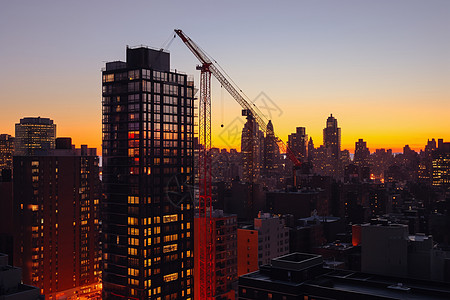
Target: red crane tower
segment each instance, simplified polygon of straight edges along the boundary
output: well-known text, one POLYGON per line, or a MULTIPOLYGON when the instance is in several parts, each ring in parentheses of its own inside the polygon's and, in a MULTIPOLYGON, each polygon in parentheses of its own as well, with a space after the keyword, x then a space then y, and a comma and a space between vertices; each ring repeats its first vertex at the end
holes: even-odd
MULTIPOLYGON (((196 67, 201 71, 200 84, 199 119, 199 142, 200 146, 199 157, 199 232, 197 232, 199 240, 200 288, 200 299, 213 299, 215 295, 215 271, 214 240, 212 237, 212 206, 211 183, 211 158, 210 154, 211 144, 211 73, 219 82, 241 106, 246 112, 246 114, 251 114, 258 125, 265 134, 267 133, 267 121, 256 105, 247 100, 240 89, 229 81, 220 71, 216 61, 209 58, 209 56, 180 29, 174 29, 176 33, 199 61, 201 65, 196 67)), ((279 137, 274 134, 278 145, 296 167, 300 166, 300 163, 293 153, 279 137)))

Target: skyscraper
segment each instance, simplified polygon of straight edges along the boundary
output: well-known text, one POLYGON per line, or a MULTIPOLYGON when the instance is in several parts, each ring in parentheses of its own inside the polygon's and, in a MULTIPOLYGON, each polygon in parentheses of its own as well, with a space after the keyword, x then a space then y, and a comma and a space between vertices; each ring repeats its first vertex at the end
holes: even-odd
POLYGON ((36 151, 43 151, 55 148, 56 130, 56 125, 50 118, 32 117, 20 119, 20 122, 15 125, 14 155, 23 156, 27 156, 34 155, 36 151))
POLYGON ((267 131, 266 136, 264 139, 264 157, 263 163, 264 171, 265 175, 269 176, 274 175, 278 168, 279 153, 279 149, 277 143, 274 133, 274 127, 270 119, 267 125, 267 131))
POLYGON ((364 139, 359 139, 358 142, 355 142, 355 146, 354 161, 355 164, 361 167, 366 167, 369 165, 370 161, 370 152, 365 141, 362 140, 364 139))
POLYGON ((48 300, 64 296, 81 295, 86 292, 99 291, 100 266, 99 225, 99 211, 100 189, 98 158, 96 150, 83 146, 79 149, 72 149, 69 142, 69 147, 51 150, 32 156, 14 156, 13 182, 14 196, 14 229, 14 265, 23 267, 23 282, 38 287, 48 300))
POLYGON ((338 127, 337 120, 331 115, 327 119, 326 126, 323 130, 323 142, 326 149, 330 157, 334 159, 338 159, 339 158, 341 143, 341 128, 338 127))
POLYGON ((338 127, 337 120, 331 115, 327 119, 326 126, 323 130, 323 144, 326 151, 326 155, 324 167, 324 174, 334 176, 336 177, 340 175, 341 168, 340 165, 340 159, 341 149, 340 151, 341 143, 341 128, 338 127))
POLYGON ((306 161, 307 157, 307 152, 308 136, 306 133, 306 128, 304 127, 296 127, 296 132, 289 135, 288 138, 288 146, 290 149, 296 156, 299 160, 303 162, 306 161))
POLYGON ((245 182, 252 183, 257 182, 259 178, 262 165, 263 155, 263 144, 264 136, 261 130, 260 131, 258 125, 256 122, 250 111, 246 110, 243 110, 243 115, 247 117, 247 121, 244 125, 242 132, 241 139, 241 149, 243 164, 243 181, 245 182))
POLYGON ((193 207, 192 203, 193 165, 193 133, 194 87, 193 82, 187 75, 170 71, 170 53, 145 47, 127 48, 127 61, 108 62, 103 72, 103 167, 104 195, 102 229, 103 255, 103 299, 191 299, 193 294, 193 207))

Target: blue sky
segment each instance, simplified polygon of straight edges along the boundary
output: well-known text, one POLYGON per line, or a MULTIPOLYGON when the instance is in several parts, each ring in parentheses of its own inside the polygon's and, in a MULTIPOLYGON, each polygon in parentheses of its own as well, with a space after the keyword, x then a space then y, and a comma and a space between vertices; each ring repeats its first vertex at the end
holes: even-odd
MULTIPOLYGON (((321 131, 329 114, 336 116, 342 129, 343 143, 348 149, 359 138, 367 139, 369 147, 400 147, 407 142, 418 148, 429 137, 450 139, 450 100, 450 0, 346 1, 159 1, 3 1, 0 12, 0 99, 2 106, 0 113, 0 132, 13 134, 13 125, 20 117, 41 115, 53 118, 58 125, 58 135, 72 135, 76 144, 87 143, 98 148, 101 137, 101 69, 105 61, 125 59, 125 45, 145 45, 160 47, 173 33, 173 28, 180 28, 217 60, 252 100, 263 90, 279 107, 284 114, 272 120, 276 130, 283 139, 298 126, 305 126, 318 146, 322 141, 321 131)), ((219 123, 230 124, 240 115, 240 107, 213 82, 213 131, 216 136, 222 130, 219 123)), ((177 38, 170 47, 172 67, 198 77, 195 67, 197 60, 177 38)), ((212 142, 223 147, 220 139, 212 142)))

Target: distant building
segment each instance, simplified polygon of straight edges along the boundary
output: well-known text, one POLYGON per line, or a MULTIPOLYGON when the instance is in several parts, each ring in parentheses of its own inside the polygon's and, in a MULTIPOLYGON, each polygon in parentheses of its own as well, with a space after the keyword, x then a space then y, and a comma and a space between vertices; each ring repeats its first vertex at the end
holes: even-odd
POLYGON ((43 300, 45 296, 40 296, 39 288, 33 286, 22 284, 22 271, 20 268, 14 267, 8 264, 8 256, 0 253, 0 300, 43 300))
MULTIPOLYGON (((212 231, 213 235, 212 240, 214 241, 213 250, 213 256, 215 268, 214 281, 214 292, 213 299, 222 300, 235 300, 235 293, 234 286, 237 281, 237 219, 236 215, 231 215, 225 214, 220 210, 214 210, 212 216, 212 231)), ((194 298, 199 300, 199 290, 200 276, 199 272, 200 264, 198 252, 199 244, 198 235, 194 235, 194 298)), ((196 216, 194 222, 194 230, 198 233, 198 216, 196 216)))
POLYGON ((274 127, 270 119, 267 125, 267 131, 266 136, 264 139, 264 147, 263 168, 264 172, 263 173, 267 176, 272 176, 276 174, 278 168, 279 154, 280 156, 279 150, 274 133, 274 127))
POLYGON ((276 216, 266 213, 259 213, 258 217, 254 219, 254 223, 253 226, 245 226, 238 229, 238 276, 246 273, 255 271, 262 265, 269 264, 271 259, 287 253, 289 253, 289 228, 286 227, 283 221, 276 216))
POLYGON ((332 113, 327 119, 326 126, 323 130, 323 144, 327 150, 328 155, 335 160, 339 159, 341 144, 341 128, 338 127, 337 119, 332 116, 332 113))
MULTIPOLYGON (((296 132, 289 135, 287 145, 297 158, 298 159, 303 162, 307 160, 308 156, 307 146, 308 142, 308 136, 306 133, 306 128, 304 127, 296 127, 296 132)), ((312 144, 312 139, 310 141, 312 144)))
POLYGON ((450 143, 444 143, 440 138, 439 143, 439 147, 432 154, 432 185, 437 186, 450 187, 450 143))
POLYGON ((249 110, 243 110, 243 115, 247 117, 247 120, 243 128, 241 138, 241 147, 243 170, 243 181, 249 183, 258 182, 261 173, 263 158, 263 150, 264 136, 253 116, 249 110))
POLYGON ((89 290, 91 292, 99 289, 100 271, 99 218, 99 203, 101 195, 98 164, 99 160, 95 150, 82 145, 81 149, 56 149, 31 156, 15 156, 13 185, 14 189, 14 264, 23 268, 23 279, 24 283, 38 286, 47 299, 56 299, 57 295, 62 296, 66 290, 77 289, 77 293, 81 295, 89 290))
POLYGON ((410 279, 406 280, 400 277, 389 277, 351 271, 337 270, 323 267, 323 258, 319 255, 300 253, 294 253, 272 259, 270 265, 262 266, 259 271, 253 272, 239 277, 239 299, 245 300, 252 299, 283 299, 287 300, 300 299, 330 300, 334 299, 357 300, 395 300, 402 299, 439 300, 450 299, 450 288, 447 283, 437 282, 430 283, 426 281, 410 279))
POLYGON ((366 167, 369 166, 370 162, 370 152, 368 148, 367 147, 366 142, 362 140, 364 139, 359 139, 355 144, 355 150, 353 162, 358 166, 362 167, 366 167))
POLYGON ((50 118, 32 117, 20 119, 20 122, 15 125, 14 155, 21 156, 30 156, 35 154, 36 152, 49 150, 55 148, 56 132, 56 125, 50 118))
POLYGON ((12 168, 12 161, 14 150, 14 139, 11 135, 5 134, 0 134, 0 171, 4 169, 8 169, 11 170, 12 168))

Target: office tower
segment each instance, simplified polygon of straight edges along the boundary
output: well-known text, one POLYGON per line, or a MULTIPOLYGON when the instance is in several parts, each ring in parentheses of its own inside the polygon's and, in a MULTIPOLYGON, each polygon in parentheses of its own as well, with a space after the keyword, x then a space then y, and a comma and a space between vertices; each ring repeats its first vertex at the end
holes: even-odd
POLYGON ((439 139, 439 145, 437 149, 433 151, 432 156, 432 186, 450 187, 450 143, 446 142, 444 143, 442 139, 439 139))
POLYGON ((270 119, 267 125, 267 131, 266 136, 264 139, 264 154, 263 158, 264 158, 263 164, 264 170, 265 175, 270 176, 275 174, 278 169, 279 150, 276 139, 274 133, 274 127, 270 119))
POLYGON ((337 121, 331 114, 327 119, 326 126, 323 130, 323 144, 326 151, 326 157, 324 161, 323 172, 322 174, 337 177, 340 175, 341 168, 340 167, 340 158, 341 134, 341 130, 338 126, 337 121))
POLYGON ((287 144, 290 149, 300 161, 304 162, 307 158, 307 152, 308 136, 306 133, 306 128, 304 127, 296 127, 296 132, 289 135, 288 138, 288 144, 287 144))
POLYGON ((367 147, 366 142, 362 140, 364 139, 359 139, 358 142, 355 142, 354 163, 359 166, 362 167, 366 167, 369 165, 370 161, 370 152, 368 148, 367 147))
POLYGON ((0 134, 0 171, 4 169, 12 169, 12 160, 14 149, 14 138, 7 134, 0 134))
MULTIPOLYGON (((235 292, 232 287, 237 280, 237 216, 233 214, 226 214, 220 210, 214 210, 212 214, 212 240, 214 241, 212 258, 213 257, 215 266, 214 283, 214 292, 213 299, 222 300, 235 299, 235 292)), ((198 295, 200 279, 199 272, 200 264, 198 251, 199 243, 198 236, 194 235, 195 242, 194 255, 194 281, 195 299, 199 299, 198 295)), ((198 214, 195 218, 195 232, 198 232, 198 214)))
POLYGON ((193 294, 193 234, 194 220, 192 200, 193 188, 193 145, 194 87, 193 82, 187 75, 170 71, 170 53, 145 47, 126 48, 127 62, 117 61, 107 63, 103 73, 103 172, 104 194, 102 229, 103 257, 103 299, 191 299, 193 294))
POLYGON ((22 283, 22 273, 20 268, 14 267, 8 264, 8 255, 0 253, 0 299, 17 300, 38 300, 42 299, 40 296, 39 290, 37 287, 26 285, 22 283))
POLYGON ((259 129, 259 127, 254 118, 248 110, 243 110, 243 115, 247 117, 247 120, 243 128, 241 138, 241 148, 243 167, 243 182, 253 183, 259 180, 260 173, 262 165, 263 151, 263 146, 264 134, 259 129))
POLYGON ((56 130, 56 125, 50 118, 28 117, 21 119, 19 123, 15 124, 14 155, 21 156, 27 156, 34 155, 38 151, 43 151, 55 148, 56 130))
POLYGON ((253 226, 248 226, 248 225, 238 229, 238 276, 258 270, 259 266, 270 263, 270 259, 289 253, 289 228, 285 227, 284 221, 278 218, 278 216, 260 212, 257 218, 255 218, 253 226))
POLYGON ((49 150, 33 156, 15 156, 13 185, 14 197, 14 265, 18 266, 23 268, 23 282, 39 287, 42 294, 46 294, 46 299, 54 299, 63 295, 70 296, 75 293, 81 296, 85 293, 98 291, 99 287, 100 268, 99 263, 100 256, 99 241, 99 213, 100 187, 98 157, 95 150, 82 145, 81 149, 74 149, 70 148, 49 150))
POLYGON ((324 145, 327 150, 328 155, 334 159, 338 159, 339 158, 341 143, 341 128, 338 127, 337 120, 331 115, 327 119, 326 126, 323 130, 323 141, 324 145))

